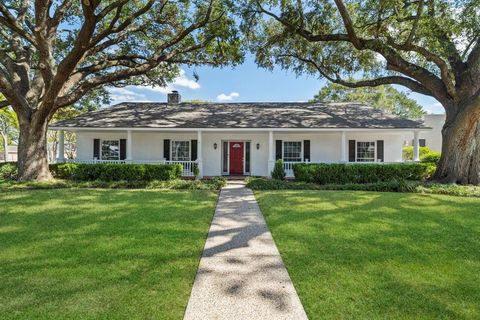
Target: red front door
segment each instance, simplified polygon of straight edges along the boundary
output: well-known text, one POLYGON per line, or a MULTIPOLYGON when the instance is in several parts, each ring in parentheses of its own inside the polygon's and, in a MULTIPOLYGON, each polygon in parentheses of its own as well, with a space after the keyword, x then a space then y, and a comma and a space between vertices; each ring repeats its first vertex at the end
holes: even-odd
POLYGON ((230 142, 230 174, 234 174, 243 175, 244 171, 243 171, 244 149, 244 142, 230 142))

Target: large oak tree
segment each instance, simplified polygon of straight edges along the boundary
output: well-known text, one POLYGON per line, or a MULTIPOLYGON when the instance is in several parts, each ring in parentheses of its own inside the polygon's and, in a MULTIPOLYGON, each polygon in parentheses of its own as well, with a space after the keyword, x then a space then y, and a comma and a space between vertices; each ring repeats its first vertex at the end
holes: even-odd
POLYGON ((46 134, 49 121, 58 109, 74 104, 88 94, 106 85, 123 86, 132 84, 141 85, 164 85, 177 75, 181 64, 199 65, 206 64, 218 66, 242 61, 242 55, 234 21, 231 15, 230 3, 226 0, 44 0, 2 0, 0 4, 0 92, 7 100, 0 102, 0 108, 10 105, 18 116, 20 129, 19 144, 19 180, 50 179, 47 161, 46 134))
POLYGON ((271 68, 275 63, 299 73, 316 73, 332 82, 351 87, 375 86, 389 84, 402 85, 416 92, 433 97, 441 103, 446 112, 446 122, 442 131, 443 139, 442 156, 435 175, 436 180, 450 182, 480 184, 480 0, 474 0, 319 0, 315 1, 287 0, 244 0, 241 7, 244 15, 244 29, 251 41, 251 47, 259 64, 271 68))

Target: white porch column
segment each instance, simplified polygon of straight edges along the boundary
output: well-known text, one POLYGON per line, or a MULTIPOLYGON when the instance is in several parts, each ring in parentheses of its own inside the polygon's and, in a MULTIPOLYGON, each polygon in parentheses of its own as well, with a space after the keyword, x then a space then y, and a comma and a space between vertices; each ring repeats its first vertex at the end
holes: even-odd
POLYGON ((64 144, 64 131, 60 129, 58 137, 57 154, 57 162, 61 163, 65 162, 64 153, 65 153, 64 144))
POLYGON ((275 163, 274 147, 273 132, 274 131, 269 131, 268 134, 269 134, 268 147, 268 176, 271 177, 271 172, 273 171, 275 163))
POLYGON ((132 130, 127 130, 127 134, 126 149, 126 160, 128 161, 132 161, 133 159, 132 144, 133 146, 132 135, 132 130))
POLYGON ((198 178, 203 178, 203 164, 202 145, 202 132, 203 131, 199 130, 197 132, 197 163, 199 171, 199 175, 198 178))
POLYGON ((347 162, 347 150, 346 133, 347 132, 343 131, 341 133, 341 162, 347 162))
POLYGON ((413 151, 413 160, 415 161, 419 161, 419 133, 418 131, 414 131, 413 151))

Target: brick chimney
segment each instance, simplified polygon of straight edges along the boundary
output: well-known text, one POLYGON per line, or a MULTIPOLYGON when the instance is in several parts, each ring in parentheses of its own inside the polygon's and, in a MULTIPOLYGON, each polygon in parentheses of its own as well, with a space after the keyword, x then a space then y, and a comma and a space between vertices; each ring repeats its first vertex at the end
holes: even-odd
POLYGON ((180 103, 181 101, 181 96, 177 90, 173 90, 170 94, 169 92, 167 96, 167 101, 168 105, 176 105, 180 103))

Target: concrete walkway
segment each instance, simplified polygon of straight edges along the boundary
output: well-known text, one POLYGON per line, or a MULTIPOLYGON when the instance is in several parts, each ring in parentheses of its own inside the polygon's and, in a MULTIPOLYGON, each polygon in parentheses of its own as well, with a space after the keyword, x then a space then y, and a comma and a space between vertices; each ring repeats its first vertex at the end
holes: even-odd
POLYGON ((186 320, 215 320, 219 319, 240 320, 246 319, 250 320, 293 319, 297 320, 308 319, 274 242, 251 190, 246 188, 243 181, 232 181, 222 190, 205 246, 184 318, 186 320))

